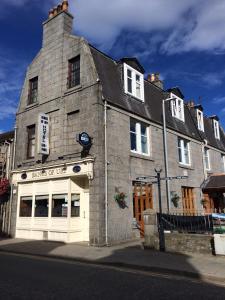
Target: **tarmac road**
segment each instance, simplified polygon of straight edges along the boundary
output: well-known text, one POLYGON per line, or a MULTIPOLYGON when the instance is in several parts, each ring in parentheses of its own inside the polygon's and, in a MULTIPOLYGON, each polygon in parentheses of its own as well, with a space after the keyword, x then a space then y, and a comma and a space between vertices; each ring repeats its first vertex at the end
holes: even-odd
POLYGON ((225 287, 220 286, 210 283, 204 283, 197 280, 186 279, 178 277, 153 274, 149 273, 104 266, 99 266, 91 264, 36 257, 3 253, 0 253, 0 299, 39 299, 37 300, 48 299, 122 299, 186 299, 225 299, 225 287))

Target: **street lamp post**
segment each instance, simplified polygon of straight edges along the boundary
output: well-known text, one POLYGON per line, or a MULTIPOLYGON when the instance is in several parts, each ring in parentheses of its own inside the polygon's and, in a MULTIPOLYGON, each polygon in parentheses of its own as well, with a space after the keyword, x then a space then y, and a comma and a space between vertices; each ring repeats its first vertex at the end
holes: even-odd
POLYGON ((162 207, 161 190, 161 177, 160 172, 161 174, 162 169, 155 169, 157 182, 158 188, 159 207, 159 217, 158 221, 159 221, 158 227, 159 235, 159 250, 163 252, 165 251, 165 241, 164 230, 162 222, 162 207))

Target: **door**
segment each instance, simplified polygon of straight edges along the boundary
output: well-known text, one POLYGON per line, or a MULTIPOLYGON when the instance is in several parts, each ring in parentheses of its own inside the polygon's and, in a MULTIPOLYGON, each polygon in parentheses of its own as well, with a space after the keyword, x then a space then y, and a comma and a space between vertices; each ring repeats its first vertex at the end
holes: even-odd
POLYGON ((190 187, 182 187, 182 197, 183 209, 183 213, 186 214, 191 215, 196 213, 194 199, 194 189, 190 187))
POLYGON ((82 200, 81 209, 81 217, 83 237, 83 241, 89 241, 89 191, 85 191, 82 195, 82 197, 81 202, 82 200))
POLYGON ((214 203, 213 199, 210 194, 204 193, 203 196, 203 203, 202 203, 204 208, 204 212, 208 214, 209 213, 215 212, 214 211, 214 203))
POLYGON ((145 184, 143 185, 139 183, 134 183, 133 186, 133 215, 136 220, 139 227, 141 236, 144 236, 144 226, 143 215, 143 211, 150 208, 153 208, 152 189, 152 185, 150 184, 145 184))

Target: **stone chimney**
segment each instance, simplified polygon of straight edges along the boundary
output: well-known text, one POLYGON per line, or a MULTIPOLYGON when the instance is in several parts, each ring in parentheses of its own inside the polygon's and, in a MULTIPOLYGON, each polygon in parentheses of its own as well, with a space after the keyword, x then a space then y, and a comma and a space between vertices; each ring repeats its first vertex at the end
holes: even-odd
POLYGON ((193 99, 192 99, 188 101, 187 102, 187 106, 190 108, 194 108, 195 107, 195 103, 193 99))
POLYGON ((160 73, 155 73, 151 74, 148 74, 147 79, 147 80, 155 85, 160 88, 163 89, 163 83, 161 79, 160 81, 159 74, 160 73))
POLYGON ((43 42, 42 44, 44 48, 47 47, 52 47, 54 43, 56 43, 61 42, 59 41, 63 39, 64 34, 72 34, 73 17, 68 11, 68 2, 69 1, 65 0, 57 6, 49 10, 48 18, 43 24, 43 42))

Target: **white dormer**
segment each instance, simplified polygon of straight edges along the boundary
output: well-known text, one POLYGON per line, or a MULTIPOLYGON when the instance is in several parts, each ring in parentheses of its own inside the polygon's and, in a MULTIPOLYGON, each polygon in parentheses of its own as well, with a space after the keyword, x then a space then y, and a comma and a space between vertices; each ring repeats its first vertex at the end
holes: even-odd
POLYGON ((144 75, 135 69, 125 63, 123 64, 124 68, 124 87, 125 93, 126 93, 133 96, 138 99, 144 102, 144 75))
POLYGON ((184 122, 184 104, 183 99, 179 98, 179 97, 172 93, 171 94, 171 98, 173 98, 173 100, 171 100, 171 108, 172 116, 184 122))
POLYGON ((216 119, 213 119, 213 125, 214 131, 214 135, 216 139, 220 139, 219 123, 216 119))
POLYGON ((200 131, 204 132, 204 125, 203 112, 201 110, 197 109, 196 112, 197 116, 197 120, 198 128, 200 131))

